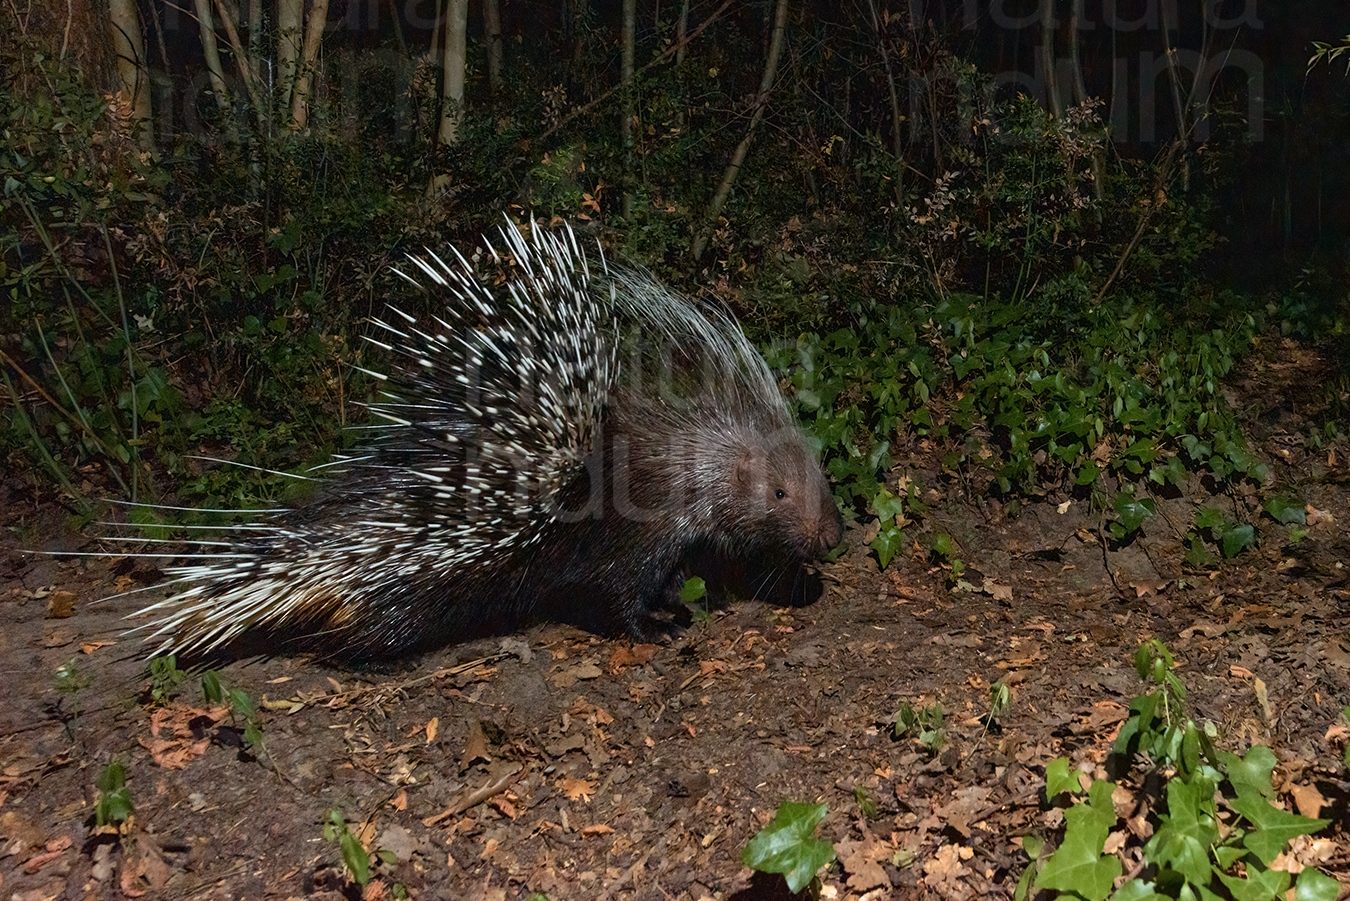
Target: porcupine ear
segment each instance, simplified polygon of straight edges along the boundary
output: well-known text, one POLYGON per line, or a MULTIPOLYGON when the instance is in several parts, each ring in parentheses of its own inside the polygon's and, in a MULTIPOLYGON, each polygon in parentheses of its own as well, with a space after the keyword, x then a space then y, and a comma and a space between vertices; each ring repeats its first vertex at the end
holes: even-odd
POLYGON ((735 451, 731 477, 735 491, 735 497, 762 499, 768 489, 768 461, 763 449, 750 445, 744 445, 735 451))

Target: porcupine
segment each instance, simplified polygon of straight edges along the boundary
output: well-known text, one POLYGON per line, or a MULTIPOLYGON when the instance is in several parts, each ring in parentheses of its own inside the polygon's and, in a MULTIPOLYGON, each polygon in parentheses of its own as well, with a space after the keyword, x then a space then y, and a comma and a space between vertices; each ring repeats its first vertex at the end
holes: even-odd
POLYGON ((212 652, 244 642, 254 652, 302 651, 355 660, 388 657, 518 625, 543 611, 582 608, 603 628, 642 636, 648 611, 670 586, 688 552, 702 547, 736 555, 757 548, 782 550, 800 561, 819 557, 841 540, 841 523, 827 483, 764 361, 728 312, 680 298, 642 271, 587 258, 570 227, 551 232, 537 227, 530 242, 509 222, 501 230, 507 258, 485 243, 501 271, 505 288, 488 285, 456 249, 454 265, 433 254, 413 259, 419 277, 403 276, 444 304, 439 315, 422 322, 394 307, 373 342, 394 356, 393 371, 378 378, 383 392, 370 408, 383 421, 373 441, 329 465, 312 500, 292 511, 276 511, 188 564, 167 570, 184 589, 142 611, 163 651, 212 652))

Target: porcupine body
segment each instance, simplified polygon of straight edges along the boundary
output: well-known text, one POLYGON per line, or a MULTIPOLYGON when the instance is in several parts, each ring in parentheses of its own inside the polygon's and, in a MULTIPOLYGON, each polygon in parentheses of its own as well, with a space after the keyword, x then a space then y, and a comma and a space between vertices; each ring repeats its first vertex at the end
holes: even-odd
POLYGON ((541 613, 568 611, 580 622, 636 635, 690 551, 704 547, 733 554, 764 548, 806 561, 839 543, 841 523, 827 484, 767 367, 729 314, 678 297, 643 273, 587 259, 571 230, 537 231, 530 242, 511 224, 501 230, 507 256, 488 247, 504 274, 494 289, 463 259, 417 258, 414 282, 442 305, 438 315, 424 322, 395 310, 375 340, 395 358, 372 410, 383 421, 370 443, 324 470, 314 499, 295 510, 273 513, 189 564, 168 570, 182 588, 144 611, 164 650, 203 653, 242 644, 251 652, 309 652, 350 660, 389 657, 515 626, 541 613))

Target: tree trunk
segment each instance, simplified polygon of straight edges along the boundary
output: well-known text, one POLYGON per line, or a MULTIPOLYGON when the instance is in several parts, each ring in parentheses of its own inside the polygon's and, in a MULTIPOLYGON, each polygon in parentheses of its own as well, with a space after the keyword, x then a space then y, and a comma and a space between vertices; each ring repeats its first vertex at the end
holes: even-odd
POLYGON ((248 0, 248 44, 250 61, 254 72, 262 72, 264 47, 263 41, 262 18, 263 0, 248 0))
POLYGON ((314 78, 318 54, 327 20, 328 0, 314 0, 305 29, 301 69, 298 74, 291 109, 292 127, 298 130, 307 126, 310 91, 314 78))
POLYGON ((889 56, 883 22, 877 12, 874 0, 868 0, 868 7, 877 38, 887 82, 892 120, 892 136, 893 154, 896 168, 894 186, 897 205, 897 210, 903 207, 903 186, 905 159, 903 154, 902 131, 902 120, 896 83, 889 56))
POLYGON ((215 31, 211 0, 193 0, 199 27, 200 38, 203 49, 204 61, 217 105, 221 112, 228 115, 231 103, 223 72, 215 31))
POLYGON ((218 12, 233 54, 236 58, 241 77, 257 115, 260 119, 267 113, 261 94, 257 72, 251 64, 246 48, 241 39, 238 30, 239 13, 232 0, 215 0, 215 5, 218 12))
POLYGON ((690 0, 682 0, 679 16, 676 28, 676 45, 675 64, 679 66, 683 63, 686 57, 687 33, 690 8, 690 0))
POLYGON ((132 128, 139 144, 146 149, 152 148, 150 83, 141 20, 134 0, 110 0, 109 13, 120 93, 127 100, 132 128))
POLYGON ((483 0, 483 11, 485 38, 487 45, 487 69, 490 93, 495 97, 500 97, 502 90, 502 76, 503 54, 499 0, 483 0))
POLYGON ((465 88, 466 44, 468 9, 468 0, 449 0, 446 19, 446 31, 444 57, 444 78, 439 139, 442 144, 448 145, 456 143, 463 113, 465 88))
POLYGON ((714 228, 747 155, 757 127, 767 107, 782 52, 787 14, 787 0, 777 0, 773 28, 764 71, 751 120, 745 136, 737 147, 710 204, 704 228, 695 238, 691 250, 696 262, 700 259, 710 239, 714 228))
POLYGON ((1057 80, 1054 39, 1056 24, 1053 0, 1041 0, 1040 9, 1042 73, 1045 84, 1050 112, 1057 120, 1063 117, 1063 109, 1057 80))
POLYGON ((621 137, 624 153, 622 215, 625 221, 630 220, 633 210, 632 186, 634 181, 634 122, 636 118, 636 94, 634 82, 635 56, 636 0, 623 0, 622 13, 621 56, 621 82, 623 93, 621 137))
POLYGON ((276 95, 279 109, 289 111, 296 80, 301 48, 301 34, 304 0, 277 0, 276 19, 276 44, 277 70, 276 95))

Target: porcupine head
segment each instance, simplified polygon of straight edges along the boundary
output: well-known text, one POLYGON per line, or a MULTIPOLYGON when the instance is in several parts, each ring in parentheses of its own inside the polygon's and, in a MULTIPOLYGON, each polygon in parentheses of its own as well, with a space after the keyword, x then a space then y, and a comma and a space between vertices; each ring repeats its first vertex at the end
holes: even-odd
MULTIPOLYGON (((683 333, 680 322, 663 334, 660 348, 629 346, 622 368, 623 384, 607 416, 605 444, 614 516, 638 539, 629 543, 637 559, 628 564, 630 572, 655 567, 648 579, 628 589, 639 597, 656 592, 674 574, 680 554, 709 549, 724 557, 743 557, 751 552, 786 553, 798 562, 819 558, 840 542, 841 526, 838 510, 811 448, 760 357, 728 314, 698 309, 691 335, 683 333)), ((632 628, 644 612, 645 598, 630 606, 621 604, 621 618, 632 628)), ((647 286, 630 280, 623 285, 624 296, 645 296, 647 286)))

